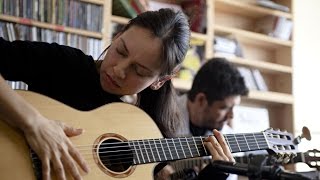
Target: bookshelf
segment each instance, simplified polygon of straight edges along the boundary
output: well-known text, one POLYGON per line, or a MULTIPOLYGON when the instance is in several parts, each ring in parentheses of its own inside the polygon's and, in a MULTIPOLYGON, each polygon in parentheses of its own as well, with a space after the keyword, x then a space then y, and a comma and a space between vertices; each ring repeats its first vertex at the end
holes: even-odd
MULTIPOLYGON (((207 0, 207 33, 201 36, 206 37, 205 48, 205 58, 209 59, 216 56, 212 47, 213 41, 215 36, 233 35, 241 45, 244 57, 227 57, 228 60, 237 65, 259 70, 263 76, 269 89, 268 91, 250 90, 248 97, 243 98, 241 105, 247 106, 267 108, 269 112, 269 116, 270 126, 291 132, 294 132, 294 123, 293 114, 294 98, 292 88, 292 76, 293 72, 292 63, 292 56, 293 40, 285 40, 260 33, 254 32, 254 23, 264 16, 275 16, 284 17, 292 21, 294 20, 291 12, 284 12, 255 5, 253 0, 248 0, 238 1, 236 0, 207 0)), ((191 87, 191 81, 178 79, 174 79, 173 83, 176 88, 181 91, 188 91, 191 87)), ((293 5, 291 0, 281 0, 276 2, 285 5, 291 9, 293 5)))
MULTIPOLYGON (((0 16, 0 22, 5 23, 11 23, 15 26, 25 25, 31 28, 35 27, 41 29, 50 30, 53 32, 59 32, 64 33, 67 35, 71 34, 88 39, 88 43, 89 45, 91 40, 99 40, 99 47, 94 54, 92 52, 82 48, 76 44, 72 44, 70 45, 81 49, 85 52, 96 57, 99 51, 100 54, 105 44, 101 44, 105 38, 104 34, 108 33, 105 29, 103 21, 110 16, 106 13, 108 8, 108 0, 48 0, 44 1, 36 0, 31 0, 20 3, 17 1, 1 1, 0 16)), ((20 38, 15 36, 13 40, 19 39, 20 38)), ((32 37, 26 39, 29 40, 33 40, 32 37)), ((47 40, 39 39, 43 42, 47 40)), ((18 34, 21 32, 14 32, 18 34)))
MULTIPOLYGON (((243 105, 267 108, 269 112, 270 124, 273 128, 278 128, 293 132, 293 112, 294 100, 292 88, 292 49, 294 44, 292 40, 285 40, 259 33, 254 31, 254 25, 261 17, 270 16, 284 17, 294 22, 293 12, 284 12, 255 5, 253 0, 244 0, 240 1, 234 0, 206 0, 205 12, 206 20, 206 33, 191 32, 191 39, 202 42, 204 46, 204 59, 209 59, 215 56, 213 45, 214 37, 220 35, 233 35, 241 45, 244 57, 227 57, 230 61, 238 66, 257 69, 261 72, 268 86, 269 91, 250 90, 249 96, 242 100, 243 105)), ((96 51, 101 52, 112 40, 112 23, 126 24, 129 19, 123 17, 112 15, 112 0, 73 0, 75 1, 100 7, 102 8, 101 22, 102 22, 98 31, 91 30, 70 26, 65 24, 57 23, 57 19, 53 12, 50 23, 41 19, 27 18, 23 16, 19 17, 9 13, 5 13, 0 10, 0 22, 8 22, 60 32, 82 36, 89 38, 96 39, 101 41, 101 47, 96 51)), ((178 79, 174 79, 173 83, 177 90, 182 91, 187 91, 191 86, 191 81, 178 79)), ((292 10, 293 4, 293 0, 274 0, 278 3, 287 6, 292 10)), ((59 0, 47 0, 54 5, 59 0)), ((157 0, 163 2, 175 2, 170 0, 157 0)), ((58 7, 52 6, 52 12, 58 7)))

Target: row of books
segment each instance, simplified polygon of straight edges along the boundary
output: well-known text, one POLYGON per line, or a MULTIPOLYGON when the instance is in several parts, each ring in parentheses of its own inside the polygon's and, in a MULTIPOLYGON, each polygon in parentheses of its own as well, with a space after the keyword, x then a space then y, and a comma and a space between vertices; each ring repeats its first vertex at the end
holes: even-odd
POLYGON ((51 43, 55 42, 62 45, 66 45, 77 48, 81 49, 85 53, 92 56, 96 59, 98 58, 103 49, 101 40, 78 35, 69 33, 55 31, 47 29, 38 28, 33 26, 29 26, 17 24, 12 23, 0 22, 0 36, 7 40, 11 41, 18 40, 22 40, 41 41, 51 43))
POLYGON ((82 2, 77 0, 0 0, 0 14, 2 14, 24 18, 35 20, 48 23, 88 30, 90 31, 101 32, 103 19, 103 6, 89 3, 82 2))
POLYGON ((147 10, 148 10, 148 1, 144 0, 113 0, 112 5, 112 14, 115 15, 125 17, 130 19, 136 17, 138 13, 139 14, 147 10))
POLYGON ((182 11, 189 17, 189 21, 190 25, 192 31, 196 32, 205 33, 206 25, 206 1, 202 0, 198 0, 170 1, 165 2, 156 0, 113 0, 112 5, 112 14, 115 15, 124 17, 129 18, 133 18, 142 12, 149 10, 153 11, 162 8, 170 8, 178 11, 182 11))
POLYGON ((238 67, 238 69, 240 73, 243 77, 245 81, 245 83, 248 89, 252 90, 267 91, 268 91, 268 87, 261 73, 258 69, 252 69, 244 67, 238 67))

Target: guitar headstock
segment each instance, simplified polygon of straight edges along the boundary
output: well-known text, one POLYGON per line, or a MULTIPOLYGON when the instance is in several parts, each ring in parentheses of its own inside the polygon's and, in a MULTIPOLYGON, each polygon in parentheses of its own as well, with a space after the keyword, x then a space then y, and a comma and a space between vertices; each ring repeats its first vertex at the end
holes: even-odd
POLYGON ((293 134, 289 133, 286 131, 275 130, 271 128, 264 131, 263 132, 266 138, 268 145, 268 152, 272 154, 275 154, 277 159, 282 162, 284 163, 288 163, 296 154, 298 150, 297 145, 293 143, 294 137, 293 139, 293 134))
POLYGON ((314 168, 320 169, 320 151, 316 149, 312 149, 314 150, 308 150, 308 151, 303 153, 304 159, 301 160, 309 166, 309 167, 314 168))

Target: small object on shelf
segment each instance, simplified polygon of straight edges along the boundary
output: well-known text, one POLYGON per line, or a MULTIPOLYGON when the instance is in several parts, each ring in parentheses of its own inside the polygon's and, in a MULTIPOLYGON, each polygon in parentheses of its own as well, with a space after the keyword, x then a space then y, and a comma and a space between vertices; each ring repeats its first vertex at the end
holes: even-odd
POLYGON ((112 3, 112 14, 115 15, 124 17, 129 18, 133 18, 137 16, 137 13, 130 4, 131 3, 127 0, 113 0, 112 3))
POLYGON ((265 7, 272 9, 273 9, 285 12, 289 12, 291 10, 288 7, 274 2, 270 0, 257 0, 256 3, 257 1, 257 5, 265 7))
POLYGON ((238 70, 243 77, 245 81, 245 83, 248 89, 251 90, 256 90, 259 88, 256 85, 254 77, 251 70, 249 68, 243 67, 238 67, 238 70))
MULTIPOLYGON (((242 49, 239 43, 235 37, 223 36, 216 36, 214 39, 214 49, 215 53, 221 53, 220 55, 224 54, 230 57, 235 56, 239 57, 243 57, 242 49)), ((223 57, 225 57, 224 55, 223 57)))
POLYGON ((261 33, 270 36, 281 39, 285 40, 289 40, 291 36, 293 26, 292 21, 284 17, 272 16, 265 16, 257 21, 255 25, 255 32, 261 33))
POLYGON ((257 90, 264 91, 268 91, 268 88, 263 77, 261 73, 258 69, 252 69, 252 73, 257 87, 259 89, 257 90))

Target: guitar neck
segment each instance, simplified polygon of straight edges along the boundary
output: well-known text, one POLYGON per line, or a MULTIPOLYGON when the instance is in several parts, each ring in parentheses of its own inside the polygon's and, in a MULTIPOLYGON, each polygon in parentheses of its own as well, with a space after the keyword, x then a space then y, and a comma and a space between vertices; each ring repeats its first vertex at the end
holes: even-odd
MULTIPOLYGON (((207 156, 211 154, 207 151, 204 145, 205 139, 206 137, 199 136, 195 137, 168 138, 160 139, 135 140, 127 142, 133 152, 134 156, 133 164, 141 164, 157 162, 168 161, 190 158, 196 157, 207 156)), ((224 135, 226 142, 230 149, 231 153, 240 152, 250 151, 257 150, 268 149, 268 145, 267 141, 263 132, 257 133, 233 134, 228 134, 224 135)))

